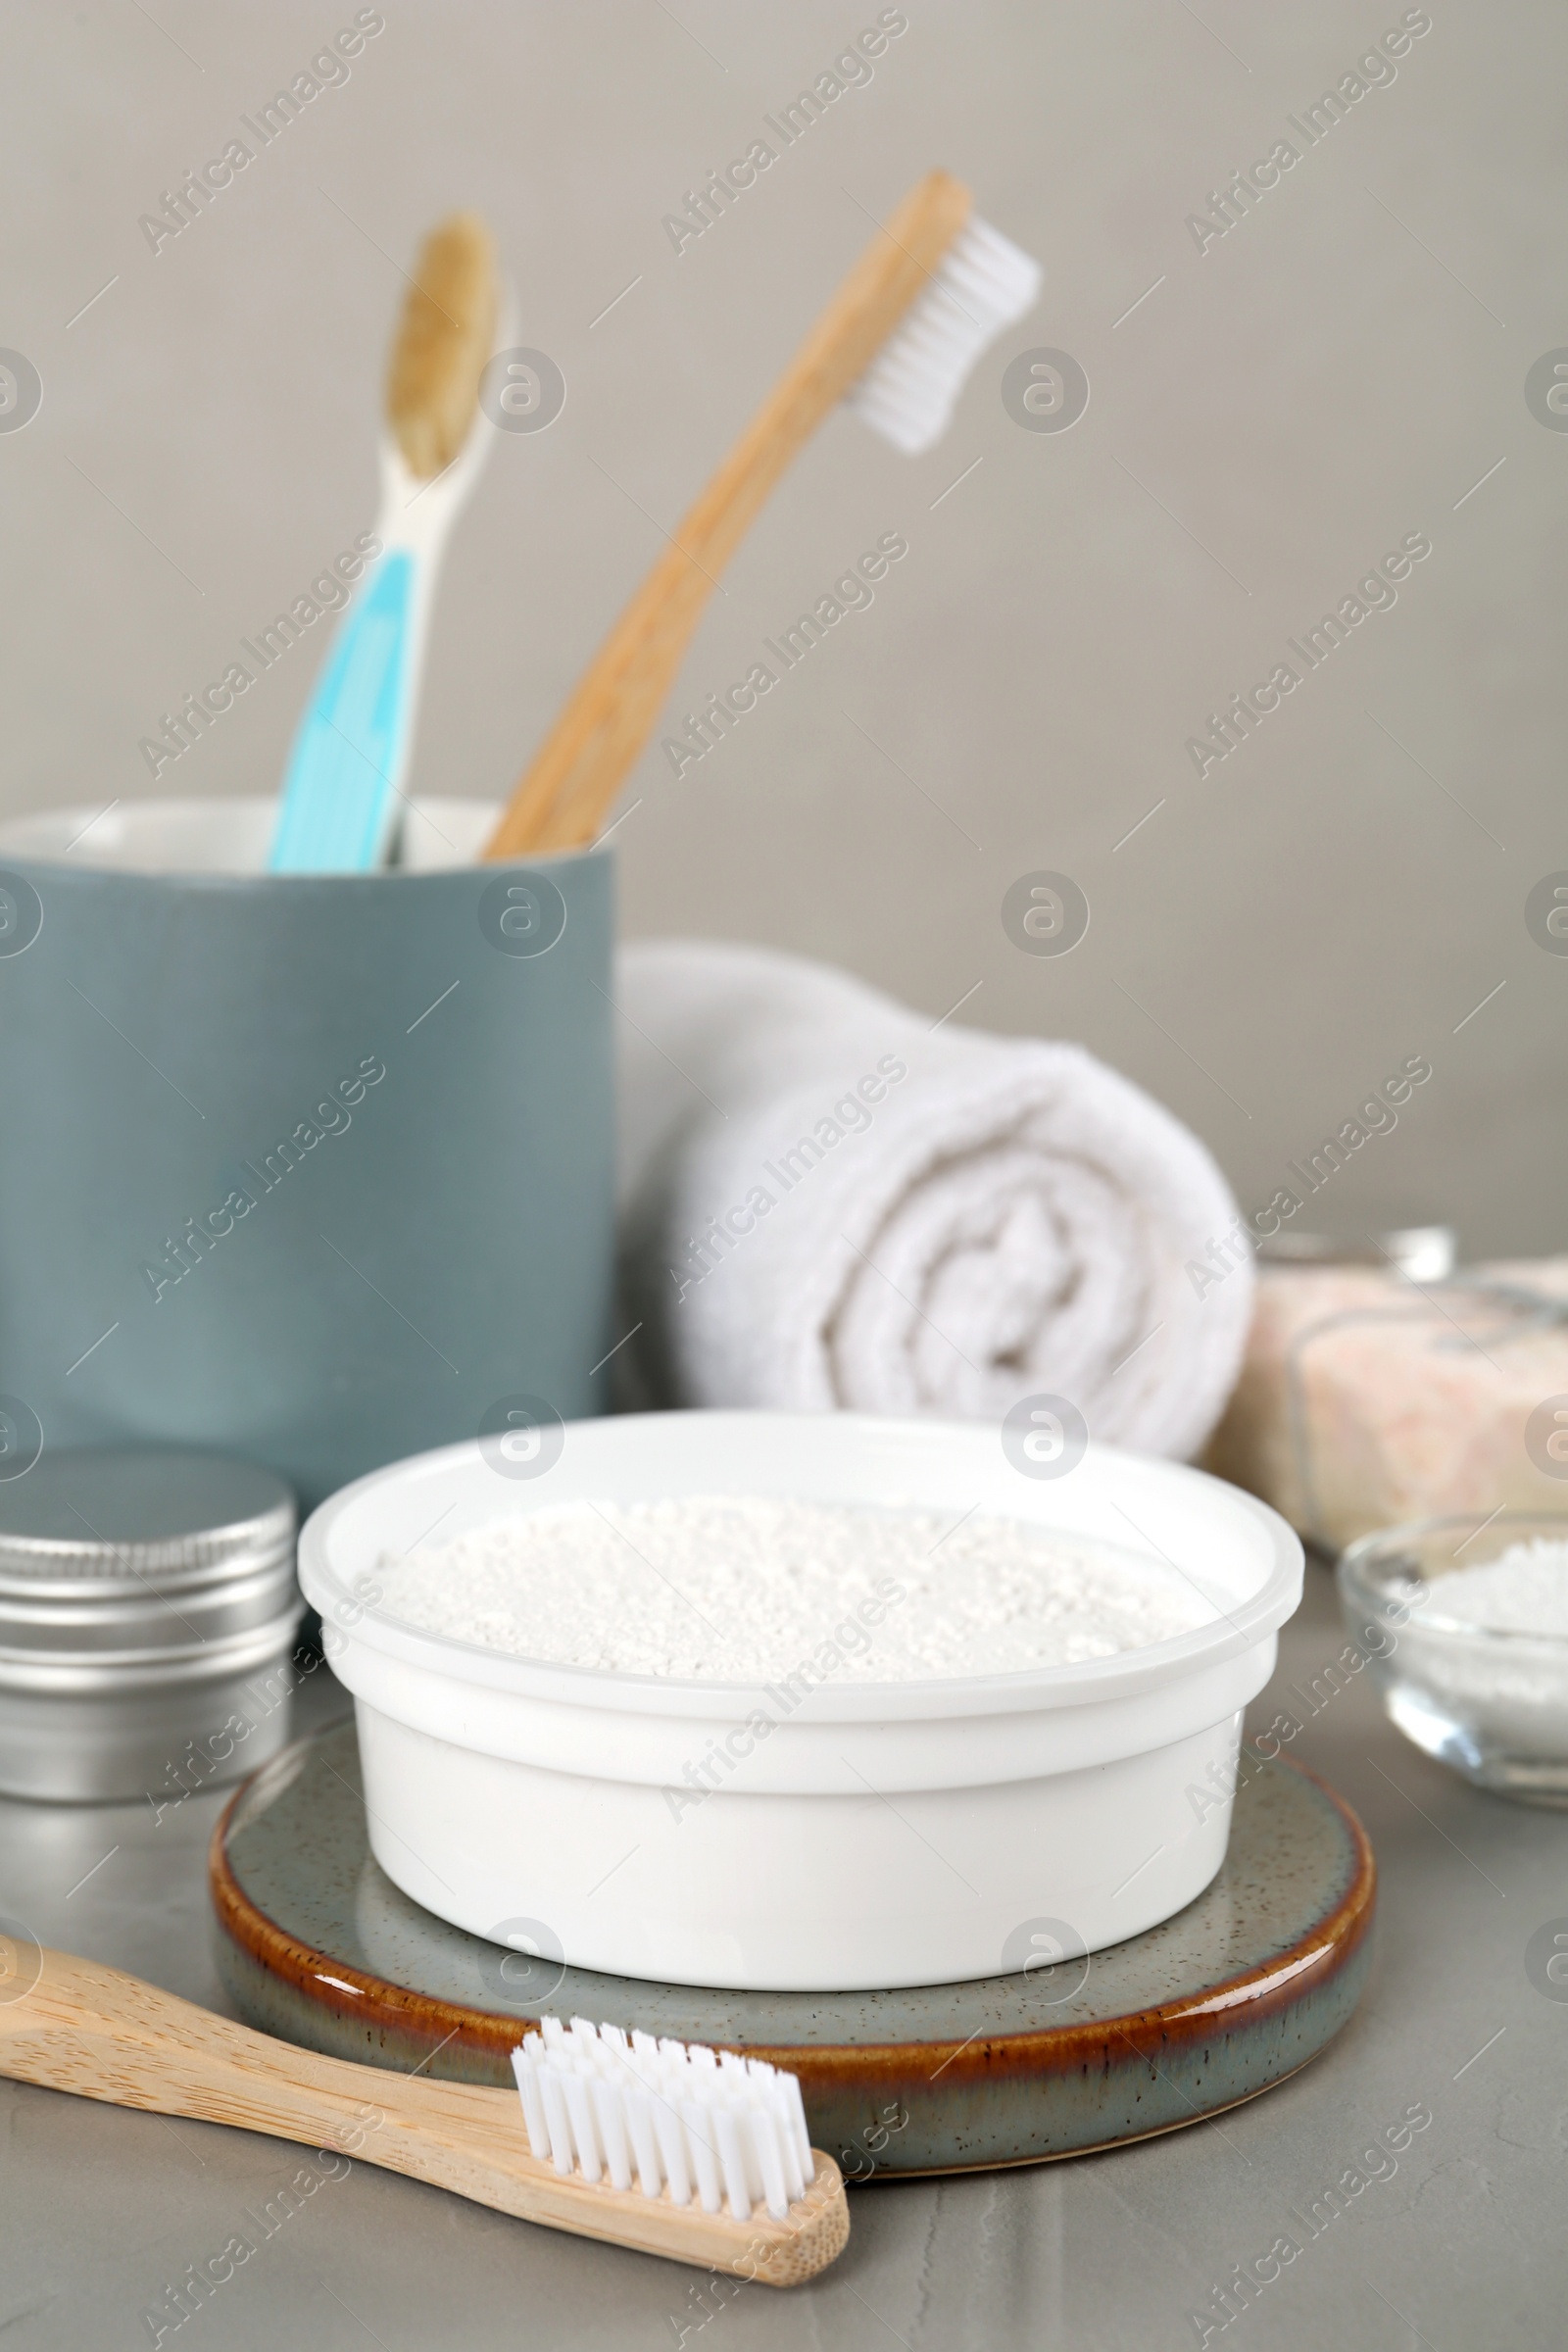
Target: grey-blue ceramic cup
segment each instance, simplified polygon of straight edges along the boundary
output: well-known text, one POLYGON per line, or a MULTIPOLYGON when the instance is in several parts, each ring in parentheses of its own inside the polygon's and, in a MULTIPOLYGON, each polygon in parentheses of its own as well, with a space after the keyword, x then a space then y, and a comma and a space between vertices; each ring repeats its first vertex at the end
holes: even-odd
POLYGON ((429 801, 410 816, 401 870, 373 876, 269 877, 263 871, 271 802, 168 803, 29 817, 0 828, 0 1479, 24 1475, 41 1447, 149 1443, 203 1446, 266 1463, 290 1481, 307 1509, 342 1483, 392 1458, 467 1437, 488 1436, 498 1470, 514 1477, 560 1443, 558 1423, 604 1408, 613 1255, 612 861, 601 852, 486 867, 475 857, 495 812, 472 802, 429 801))

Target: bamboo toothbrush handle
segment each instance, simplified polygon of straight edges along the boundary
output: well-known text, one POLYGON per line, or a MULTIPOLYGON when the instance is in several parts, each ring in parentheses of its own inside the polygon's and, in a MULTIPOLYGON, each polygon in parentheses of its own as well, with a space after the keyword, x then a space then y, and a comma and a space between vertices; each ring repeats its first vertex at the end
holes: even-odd
POLYGON ((831 2159, 817 2152, 815 2178, 784 2223, 762 2214, 746 2223, 560 2176, 530 2154, 518 2097, 511 2090, 417 2079, 307 2051, 210 2013, 108 1966, 0 1937, 0 2076, 120 2105, 237 2127, 350 2155, 426 2181, 515 2217, 773 2284, 791 2284, 814 2275, 840 2251, 849 2231, 842 2179, 831 2159))
POLYGON ((962 229, 972 207, 968 189, 942 171, 932 171, 902 202, 821 314, 781 379, 681 523, 678 533, 633 596, 520 780, 483 855, 489 861, 591 842, 648 738, 718 574, 791 459, 865 369, 962 229))

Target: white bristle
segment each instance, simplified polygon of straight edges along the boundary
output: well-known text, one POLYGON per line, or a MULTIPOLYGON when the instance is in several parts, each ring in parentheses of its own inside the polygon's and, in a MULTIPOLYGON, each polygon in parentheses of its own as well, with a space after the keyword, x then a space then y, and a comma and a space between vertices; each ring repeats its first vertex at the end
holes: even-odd
POLYGON ((608 2172, 614 2187, 625 2190, 631 2186, 631 2168, 625 2095, 619 2086, 601 2077, 592 2083, 594 2113, 608 2172))
POLYGON ((531 2153, 537 2160, 544 2161, 551 2157, 551 2142, 536 2060, 543 2046, 537 2035, 528 2035, 522 2048, 513 2052, 513 2064, 523 2107, 531 2153))
POLYGON ((1032 258, 981 220, 971 217, 925 287, 848 398, 848 405, 904 455, 919 455, 941 438, 972 368, 992 342, 1026 314, 1038 298, 1043 272, 1032 258))
POLYGON ((547 2017, 512 2055, 532 2154, 562 2174, 629 2190, 635 2174, 640 2194, 685 2207, 697 2198, 706 2210, 748 2221, 760 2203, 781 2221, 813 2175, 798 2078, 760 2061, 637 2032, 547 2017))
POLYGON ((649 2199, 659 2196, 663 2177, 653 2114, 654 2100, 645 2088, 632 2088, 624 2095, 628 2133, 636 2160, 641 2193, 649 2199))
POLYGON ((712 2106, 689 2096, 682 2102, 679 2110, 699 2198, 705 2210, 712 2214, 720 2211, 723 2203, 723 2186, 716 2144, 715 2112, 712 2106))
POLYGON ((772 2117, 777 2149, 782 2163, 784 2186, 788 2201, 792 2202, 804 2193, 810 2170, 808 2160, 804 2172, 792 2116, 781 2098, 774 2101, 772 2117))
POLYGON ((680 2114, 662 2091, 656 2089, 653 2093, 655 2127, 665 2181, 672 2203, 681 2206, 689 2205, 692 2197, 692 2168, 686 2133, 680 2114))
POLYGON ((573 2170, 573 2146, 571 2126, 565 2098, 564 2075, 547 2065, 541 2069, 540 2085, 545 2107, 553 2163, 558 2174, 567 2178, 573 2170))
POLYGON ((733 2109, 721 2108, 714 2113, 716 2150, 730 2211, 737 2220, 750 2220, 752 2208, 746 2155, 740 2118, 733 2109))
POLYGON ((564 2078, 563 2085, 571 2126, 574 2150, 578 2167, 587 2180, 594 2183, 600 2180, 603 2169, 596 2127, 593 2119, 590 2085, 583 2073, 574 2070, 564 2078))
POLYGON ((775 2117, 764 2109, 753 2112, 750 2121, 760 2187, 771 2214, 776 2218, 783 2218, 793 2198, 789 2187, 781 2144, 782 2137, 775 2117))
POLYGON ((792 2127, 797 2154, 805 2179, 809 2179, 811 2172, 810 2141, 804 2111, 804 2104, 798 2076, 780 2070, 778 2079, 781 2088, 781 2105, 792 2127))

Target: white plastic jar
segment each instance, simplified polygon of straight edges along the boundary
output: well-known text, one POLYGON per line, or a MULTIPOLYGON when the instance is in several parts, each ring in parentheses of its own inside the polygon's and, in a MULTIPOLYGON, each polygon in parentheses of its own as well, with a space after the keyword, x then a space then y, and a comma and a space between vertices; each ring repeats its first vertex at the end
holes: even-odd
POLYGON ((1301 1595, 1302 1547, 1282 1518, 1250 1496, 1191 1468, 1092 1447, 1065 1477, 1021 1477, 991 1427, 836 1415, 690 1412, 568 1424, 561 1452, 524 1480, 498 1473, 478 1442, 413 1458, 355 1482, 315 1512, 301 1537, 301 1582, 322 1616, 330 1660, 356 1700, 371 1848, 389 1878, 429 1910, 472 1932, 596 1970, 646 1979, 756 1989, 852 1989, 973 1980, 1119 1941, 1172 1915, 1203 1889, 1224 1859, 1242 1710, 1273 1672, 1277 1631, 1301 1595), (629 1503, 662 1495, 728 1493, 1003 1514, 1174 1564, 1219 1612, 1194 1633, 1080 1665, 884 1685, 827 1680, 793 1701, 763 1688, 608 1673, 531 1661, 399 1623, 382 1605, 378 1571, 438 1524, 443 1541, 510 1513, 582 1499, 629 1503), (737 1765, 699 1805, 671 1800, 716 1741, 737 1765))

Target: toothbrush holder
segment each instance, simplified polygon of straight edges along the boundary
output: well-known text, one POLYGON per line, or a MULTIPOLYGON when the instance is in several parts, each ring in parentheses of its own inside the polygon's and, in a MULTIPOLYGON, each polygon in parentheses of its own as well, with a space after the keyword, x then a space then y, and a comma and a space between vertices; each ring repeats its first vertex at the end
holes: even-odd
POLYGON ((400 867, 374 875, 274 877, 262 871, 276 804, 237 799, 52 811, 0 826, 0 1480, 24 1475, 43 1448, 172 1443, 255 1459, 286 1478, 308 1506, 370 1468, 446 1441, 487 1437, 499 1474, 518 1477, 551 1457, 561 1423, 605 1409, 613 1259, 612 860, 606 851, 479 865, 494 808, 471 801, 428 801, 411 808, 400 867))

